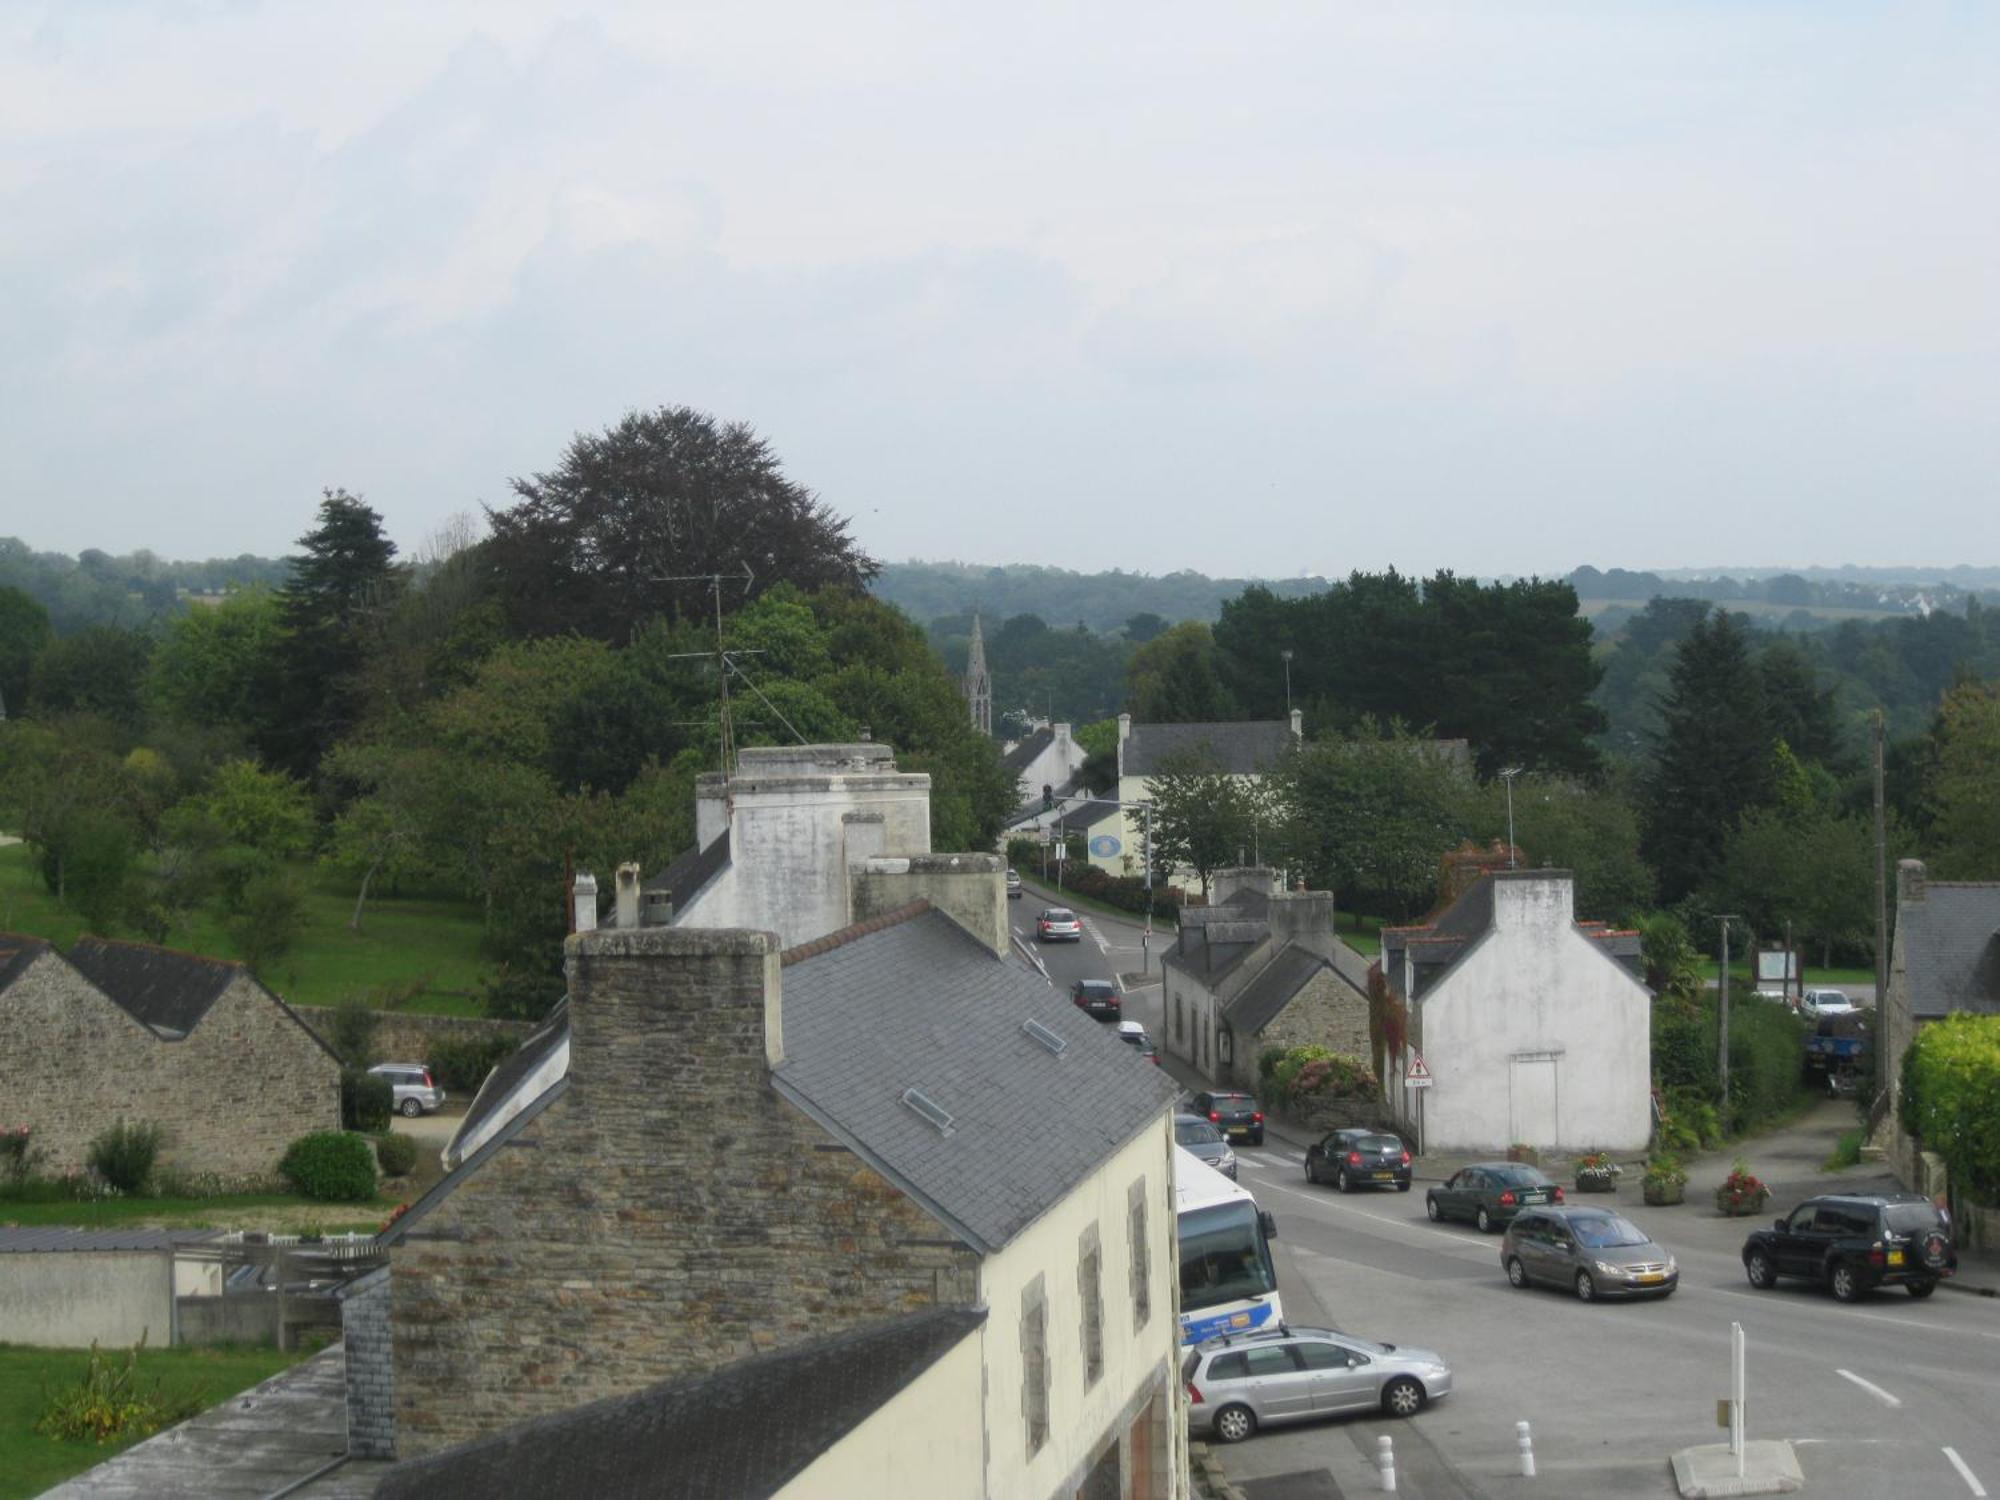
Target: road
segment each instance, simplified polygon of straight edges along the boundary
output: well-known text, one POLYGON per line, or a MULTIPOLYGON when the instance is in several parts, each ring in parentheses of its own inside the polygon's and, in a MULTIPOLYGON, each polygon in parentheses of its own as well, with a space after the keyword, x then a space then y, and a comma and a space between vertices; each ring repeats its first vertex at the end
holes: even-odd
MULTIPOLYGON (((1943 1290, 1924 1303, 1889 1290, 1850 1307, 1803 1283, 1759 1293, 1746 1284, 1738 1254, 1748 1222, 1722 1219, 1703 1203, 1648 1209, 1623 1185, 1616 1206, 1680 1258, 1681 1289, 1662 1303, 1585 1305, 1552 1291, 1514 1291, 1499 1270, 1498 1237, 1426 1219, 1422 1189, 1345 1197, 1305 1182, 1299 1150, 1272 1135, 1263 1148, 1239 1147, 1242 1181, 1280 1221, 1276 1256, 1288 1319, 1441 1350, 1455 1368, 1456 1392, 1410 1423, 1356 1418, 1270 1431, 1220 1453, 1223 1466, 1253 1500, 1315 1500, 1380 1492, 1373 1460, 1379 1436, 1391 1436, 1398 1458, 1398 1494, 1428 1499, 1516 1495, 1568 1500, 1675 1494, 1667 1457, 1679 1448, 1720 1441, 1714 1402, 1727 1395, 1730 1323, 1740 1320, 1748 1335, 1748 1436, 1794 1442, 1812 1495, 1842 1500, 2000 1495, 2000 1302, 1943 1290), (1530 1422, 1539 1477, 1519 1478, 1515 1423, 1530 1422)), ((1799 1131, 1753 1143, 1752 1164, 1776 1190, 1772 1214, 1833 1184, 1814 1170, 1846 1116, 1839 1106, 1799 1131)), ((1118 919, 1085 914, 1086 941, 1038 949, 1056 984, 1138 973, 1140 929, 1118 919)), ((1136 984, 1126 992, 1125 1013, 1158 1034, 1160 989, 1136 984)), ((1029 939, 1041 894, 1031 888, 1015 908, 1015 923, 1029 939)), ((1848 1191, 1889 1184, 1863 1170, 1838 1179, 1848 1191)))

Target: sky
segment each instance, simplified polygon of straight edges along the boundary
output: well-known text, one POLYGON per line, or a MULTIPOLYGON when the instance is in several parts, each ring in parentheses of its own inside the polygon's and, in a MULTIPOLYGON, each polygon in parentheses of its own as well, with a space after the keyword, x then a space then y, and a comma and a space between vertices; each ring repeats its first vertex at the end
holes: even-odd
POLYGON ((289 552, 328 485, 364 495, 409 550, 633 408, 685 404, 752 425, 876 556, 1273 576, 1448 567, 1485 576, 1602 567, 2000 562, 2000 6, 1822 1, 1138 4, 652 3, 582 9, 496 0, 322 6, 237 0, 0 1, 0 529, 42 549, 198 557, 289 552))

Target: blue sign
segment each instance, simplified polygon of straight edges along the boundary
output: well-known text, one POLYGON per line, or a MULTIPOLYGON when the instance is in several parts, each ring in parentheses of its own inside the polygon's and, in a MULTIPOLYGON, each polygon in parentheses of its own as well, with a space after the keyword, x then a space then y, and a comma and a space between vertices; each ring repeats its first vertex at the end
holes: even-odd
POLYGON ((1101 834, 1090 839, 1088 843, 1089 852, 1094 856, 1105 858, 1117 856, 1122 851, 1122 842, 1117 836, 1109 834, 1101 834))
POLYGON ((1182 1342, 1188 1344, 1198 1343, 1221 1334, 1246 1332, 1261 1325, 1270 1319, 1272 1310, 1270 1304, 1261 1301, 1210 1316, 1183 1315, 1182 1342))

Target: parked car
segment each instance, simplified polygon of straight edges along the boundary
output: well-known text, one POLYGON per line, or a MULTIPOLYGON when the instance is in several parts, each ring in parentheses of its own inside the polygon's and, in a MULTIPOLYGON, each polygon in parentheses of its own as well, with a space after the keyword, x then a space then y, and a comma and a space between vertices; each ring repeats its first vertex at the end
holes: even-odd
POLYGON ((1100 1021, 1117 1020, 1121 1013, 1121 1000, 1116 984, 1108 980, 1079 979, 1072 986, 1073 1004, 1100 1021))
POLYGON ((1903 1285, 1915 1298, 1929 1297, 1941 1280, 1955 1274, 1958 1259, 1950 1216, 1920 1194, 1896 1193, 1877 1195, 1826 1195, 1810 1199, 1774 1222, 1773 1228, 1751 1232, 1741 1254, 1751 1286, 1769 1290, 1782 1276, 1825 1283, 1839 1301, 1854 1301, 1878 1286, 1903 1285))
POLYGON ((1038 940, 1045 943, 1063 941, 1080 942, 1082 937, 1082 924, 1074 912, 1065 908, 1056 907, 1043 910, 1038 917, 1036 930, 1038 940))
POLYGON ((1851 997, 1841 990, 1828 988, 1815 988, 1804 991, 1800 1013, 1808 1017, 1816 1019, 1855 1013, 1859 1008, 1851 997))
POLYGON ((1009 899, 1021 899, 1023 892, 1023 882, 1020 873, 1016 870, 1010 868, 1005 873, 1005 886, 1006 894, 1009 899))
POLYGON ((1119 1040, 1134 1047, 1142 1058, 1157 1066, 1161 1064, 1157 1048, 1141 1023, 1134 1021, 1120 1021, 1116 1027, 1119 1040))
POLYGON ((1343 1128, 1333 1131, 1307 1150, 1304 1164, 1307 1181, 1317 1184, 1329 1180, 1343 1193, 1365 1186, 1392 1186, 1399 1191, 1410 1190, 1412 1156, 1398 1136, 1365 1128, 1343 1128))
POLYGON ((1432 1221, 1460 1218, 1471 1220, 1482 1232, 1492 1232, 1509 1223, 1524 1207, 1563 1203, 1565 1190, 1535 1167, 1520 1163, 1492 1162, 1466 1166, 1444 1183, 1427 1191, 1426 1212, 1432 1221))
POLYGON ((1520 1289, 1537 1283, 1571 1290, 1583 1302, 1606 1297, 1669 1296, 1678 1286, 1677 1260, 1621 1214, 1604 1208, 1548 1206, 1520 1211, 1507 1226, 1501 1248, 1501 1262, 1511 1284, 1520 1289))
POLYGON ((409 1117, 434 1112, 447 1101, 446 1091, 436 1085, 427 1065, 412 1063, 382 1063, 369 1068, 369 1073, 385 1078, 392 1086, 394 1108, 397 1113, 409 1117))
POLYGON ((1253 1144, 1262 1145, 1265 1132, 1264 1115, 1254 1096, 1238 1091, 1197 1092, 1193 1097, 1190 1112, 1205 1117, 1222 1131, 1226 1138, 1243 1137, 1253 1144))
POLYGON ((1176 1144, 1185 1149, 1211 1167, 1233 1180, 1238 1177, 1238 1164, 1234 1153, 1216 1126, 1201 1116, 1183 1113, 1175 1116, 1174 1124, 1176 1144))
POLYGON ((1210 1339, 1187 1352, 1180 1368, 1189 1403, 1189 1434, 1231 1444, 1252 1436, 1260 1427, 1354 1412, 1380 1412, 1399 1417, 1414 1417, 1430 1401, 1450 1393, 1452 1374, 1439 1354, 1375 1342, 1327 1329, 1286 1327, 1210 1339))

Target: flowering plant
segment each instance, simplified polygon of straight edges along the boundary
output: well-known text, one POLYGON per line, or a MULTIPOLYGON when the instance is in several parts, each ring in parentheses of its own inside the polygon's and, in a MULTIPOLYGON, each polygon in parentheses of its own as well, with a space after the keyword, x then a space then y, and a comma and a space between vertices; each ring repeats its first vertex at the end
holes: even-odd
POLYGON ((1739 1215, 1756 1212, 1763 1207, 1769 1196, 1768 1186, 1750 1172, 1741 1157, 1734 1162, 1731 1173, 1716 1190, 1717 1208, 1727 1215, 1739 1215))
POLYGON ((1661 1153, 1653 1157, 1648 1163, 1644 1178, 1645 1184, 1663 1187, 1685 1186, 1688 1174, 1680 1165, 1677 1158, 1671 1154, 1661 1153))
POLYGON ((1609 1152, 1598 1151, 1584 1154, 1575 1159, 1575 1168, 1581 1172, 1610 1172, 1616 1169, 1609 1152))

